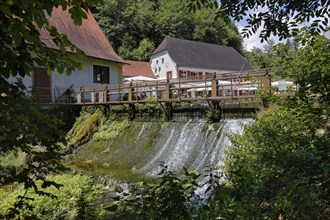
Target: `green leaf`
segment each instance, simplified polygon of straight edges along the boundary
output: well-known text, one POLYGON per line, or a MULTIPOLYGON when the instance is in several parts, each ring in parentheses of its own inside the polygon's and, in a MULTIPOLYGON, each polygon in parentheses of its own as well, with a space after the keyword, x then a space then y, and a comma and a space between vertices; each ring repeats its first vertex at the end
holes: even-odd
POLYGON ((10 11, 9 7, 8 7, 4 5, 0 5, 0 11, 2 12, 7 16, 12 16, 12 12, 10 11))

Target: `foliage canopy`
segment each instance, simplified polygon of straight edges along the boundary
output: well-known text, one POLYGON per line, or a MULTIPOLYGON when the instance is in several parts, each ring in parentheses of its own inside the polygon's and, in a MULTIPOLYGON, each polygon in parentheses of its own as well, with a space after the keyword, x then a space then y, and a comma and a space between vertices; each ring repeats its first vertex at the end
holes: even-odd
POLYGON ((272 34, 280 37, 280 40, 298 34, 298 25, 307 22, 311 24, 308 27, 310 32, 314 34, 319 34, 327 28, 329 24, 329 20, 330 2, 326 0, 312 0, 308 1, 292 0, 259 1, 258 1, 254 0, 190 0, 189 5, 192 11, 202 7, 201 5, 205 5, 208 7, 213 8, 219 6, 218 15, 226 14, 233 18, 237 21, 246 20, 247 24, 245 28, 242 31, 244 37, 248 37, 256 33, 260 28, 261 30, 259 36, 261 41, 269 39, 272 34))
POLYGON ((148 60, 154 50, 161 42, 165 36, 169 36, 186 39, 231 46, 241 52, 242 50, 242 39, 234 23, 226 16, 215 18, 216 10, 214 9, 203 7, 195 13, 189 11, 186 0, 159 0, 155 1, 147 0, 128 0, 124 1, 120 0, 103 0, 94 13, 99 23, 115 50, 125 59, 144 60, 148 60))
POLYGON ((303 46, 294 52, 283 45, 278 46, 277 54, 283 57, 282 64, 288 69, 288 73, 300 87, 294 98, 279 102, 277 106, 259 113, 255 121, 246 127, 243 135, 236 135, 232 137, 233 146, 229 149, 226 164, 226 173, 228 177, 225 188, 226 192, 232 200, 230 204, 236 213, 229 213, 224 209, 218 212, 221 216, 228 215, 227 218, 253 218, 257 216, 263 218, 314 219, 323 219, 329 217, 329 189, 330 153, 329 149, 330 143, 330 103, 329 84, 330 74, 328 62, 330 53, 330 41, 322 36, 311 36, 307 33, 297 38, 303 46))
MULTIPOLYGON (((13 181, 24 183, 25 193, 32 186, 37 194, 52 196, 48 193, 40 190, 34 181, 39 180, 43 180, 42 188, 52 185, 60 188, 60 185, 52 181, 46 181, 46 174, 57 171, 63 167, 58 163, 61 156, 61 148, 58 143, 63 140, 63 133, 60 129, 60 123, 57 119, 42 112, 38 107, 38 102, 30 100, 26 98, 27 90, 21 80, 17 79, 17 83, 9 83, 8 78, 19 76, 21 77, 30 76, 36 66, 43 66, 50 72, 56 69, 60 72, 70 74, 75 68, 79 68, 80 64, 70 58, 69 52, 75 52, 80 55, 84 53, 72 45, 65 35, 58 33, 55 27, 49 25, 47 18, 51 14, 53 7, 61 7, 68 10, 76 25, 80 25, 83 19, 87 17, 86 12, 91 4, 96 4, 97 0, 86 1, 82 0, 52 0, 48 1, 38 0, 25 1, 25 0, 0 1, 0 4, 0 85, 0 154, 4 155, 10 152, 21 153, 26 155, 25 159, 22 163, 12 175, 13 181), (59 49, 56 50, 48 48, 40 37, 40 32, 41 28, 47 30, 59 49)), ((15 203, 15 207, 19 209, 23 207, 25 198, 25 194, 19 196, 20 199, 15 203)), ((13 209, 12 215, 17 214, 17 210, 13 209)), ((0 167, 1 171, 6 168, 0 167)))

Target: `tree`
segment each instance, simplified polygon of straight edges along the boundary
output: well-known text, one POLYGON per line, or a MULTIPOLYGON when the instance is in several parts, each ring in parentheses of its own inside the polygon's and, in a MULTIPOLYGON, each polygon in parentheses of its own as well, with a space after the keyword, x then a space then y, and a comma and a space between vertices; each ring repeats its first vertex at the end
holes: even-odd
POLYGON ((266 55, 264 51, 260 48, 254 47, 249 51, 245 51, 245 55, 246 57, 254 68, 261 69, 263 69, 269 67, 269 63, 267 63, 266 55))
MULTIPOLYGON (((11 151, 22 152, 26 155, 26 161, 17 170, 13 179, 24 184, 25 189, 33 187, 36 193, 43 194, 47 194, 39 189, 35 183, 38 179, 43 181, 42 188, 52 185, 59 187, 61 186, 54 182, 48 181, 44 178, 48 173, 57 171, 58 169, 63 168, 59 163, 61 156, 61 147, 57 143, 62 140, 63 134, 59 128, 60 123, 54 118, 43 113, 38 109, 36 101, 30 100, 25 97, 27 89, 19 79, 17 83, 10 84, 8 81, 9 77, 21 77, 30 76, 36 66, 43 66, 47 68, 49 73, 55 69, 63 74, 64 71, 68 74, 76 68, 80 67, 80 64, 70 58, 69 52, 74 52, 80 55, 84 54, 81 50, 70 43, 67 37, 57 32, 56 28, 48 24, 47 17, 51 14, 53 7, 61 7, 68 10, 76 25, 80 25, 83 19, 87 17, 86 12, 91 4, 95 4, 97 0, 86 1, 82 0, 69 1, 65 0, 53 0, 47 1, 39 0, 23 1, 24 0, 0 1, 0 4, 0 83, 0 147, 1 145, 0 154, 3 155, 11 151), (48 48, 40 37, 40 30, 47 30, 58 48, 57 50, 48 48)), ((16 204, 16 208, 23 206, 24 195, 22 195, 16 204)))
POLYGON ((194 29, 192 39, 204 42, 213 43, 221 45, 231 46, 237 50, 238 52, 242 53, 242 38, 240 34, 238 34, 238 30, 236 26, 233 21, 226 16, 219 17, 215 17, 215 11, 206 8, 202 8, 201 10, 196 12, 192 17, 195 28, 194 29))
POLYGON ((243 31, 243 37, 248 37, 256 33, 258 29, 261 29, 260 37, 261 41, 269 39, 271 35, 278 36, 282 39, 290 37, 298 33, 298 25, 307 22, 312 22, 308 27, 311 33, 315 34, 319 34, 327 28, 329 24, 329 18, 330 2, 323 0, 313 0, 304 2, 297 0, 285 0, 281 1, 277 0, 273 1, 237 0, 190 0, 189 6, 191 10, 195 10, 203 5, 212 8, 219 6, 218 14, 221 15, 225 14, 231 16, 237 21, 246 20, 247 24, 243 31))
POLYGON ((226 16, 214 19, 217 10, 204 7, 200 11, 195 13, 189 12, 186 0, 160 0, 156 1, 146 0, 140 0, 136 1, 132 0, 123 1, 117 0, 104 0, 97 8, 95 15, 106 35, 113 46, 124 59, 141 59, 145 60, 149 57, 153 51, 148 50, 144 56, 140 56, 134 57, 133 50, 139 48, 141 42, 145 39, 152 43, 157 47, 161 42, 165 36, 170 36, 185 39, 194 40, 218 44, 231 46, 240 52, 242 51, 242 39, 238 32, 237 28, 231 20, 226 16))
POLYGON ((35 65, 44 66, 50 70, 58 69, 60 72, 64 72, 64 68, 68 74, 74 69, 80 66, 70 58, 66 50, 81 52, 80 50, 70 43, 66 36, 58 33, 55 27, 49 25, 46 17, 51 14, 53 7, 61 7, 68 10, 72 18, 77 25, 81 24, 83 18, 87 18, 84 8, 88 8, 89 4, 98 2, 94 0, 88 2, 84 1, 54 1, 54 0, 45 2, 37 0, 31 1, 1 1, 0 17, 1 21, 0 27, 1 29, 0 34, 1 38, 0 47, 1 56, 0 63, 0 72, 1 76, 7 78, 13 76, 19 75, 23 77, 33 72, 35 65), (52 50, 46 47, 40 37, 40 29, 44 29, 48 31, 53 38, 59 49, 60 50, 52 50))
POLYGON ((282 107, 275 107, 259 114, 255 122, 246 127, 243 135, 232 138, 233 147, 229 151, 226 164, 226 173, 228 177, 228 183, 227 193, 231 195, 236 212, 228 218, 236 218, 240 216, 244 218, 299 219, 323 219, 330 215, 329 202, 329 186, 328 182, 330 169, 329 160, 329 128, 321 132, 319 129, 325 129, 319 123, 315 123, 316 115, 306 114, 298 109, 282 107))
POLYGON ((284 67, 289 70, 288 75, 295 80, 295 83, 300 86, 297 95, 297 99, 307 105, 317 104, 321 108, 328 110, 330 105, 330 68, 329 64, 330 56, 330 41, 322 36, 313 36, 308 32, 304 32, 296 39, 301 43, 302 47, 296 51, 287 49, 286 45, 282 44, 278 46, 276 55, 284 58, 280 61, 284 67))
POLYGON ((226 204, 217 210, 218 215, 227 218, 247 218, 324 219, 330 214, 329 204, 330 154, 329 148, 330 144, 330 74, 328 62, 330 58, 330 41, 322 36, 312 36, 307 32, 300 35, 297 39, 302 46, 298 51, 288 50, 286 45, 282 44, 277 49, 277 56, 282 57, 281 62, 289 75, 299 87, 295 97, 279 101, 276 106, 261 112, 257 115, 255 121, 246 126, 242 135, 235 135, 231 138, 233 145, 228 151, 226 159, 226 170, 227 180, 219 190, 224 195, 229 195, 230 199, 220 196, 214 204, 226 204), (228 209, 234 209, 236 212, 228 212, 228 209))
POLYGON ((135 60, 148 61, 150 59, 150 55, 154 52, 155 48, 155 47, 154 43, 149 40, 145 38, 139 43, 139 47, 134 50, 133 51, 133 59, 135 60))
POLYGON ((114 0, 103 0, 96 8, 95 17, 115 50, 118 51, 119 55, 125 59, 133 59, 132 51, 138 47, 140 42, 145 38, 150 39, 156 38, 158 36, 153 29, 155 25, 153 15, 156 6, 155 2, 147 0, 128 0, 124 1, 114 0))
POLYGON ((133 54, 134 46, 132 45, 136 45, 136 41, 132 38, 134 37, 129 36, 129 34, 125 33, 121 40, 123 41, 118 49, 119 55, 124 58, 128 60, 133 59, 133 54))
MULTIPOLYGON (((277 53, 279 46, 274 44, 274 40, 270 39, 266 45, 262 49, 254 47, 251 51, 245 51, 244 54, 250 62, 254 68, 260 69, 267 68, 271 68, 272 80, 276 81, 277 80, 282 80, 284 79, 289 80, 293 80, 293 75, 288 73, 288 68, 283 65, 283 63, 287 58, 284 56, 277 53)), ((284 50, 291 53, 294 53, 298 51, 298 46, 299 44, 296 39, 287 39, 286 43, 281 45, 282 51, 284 50)))

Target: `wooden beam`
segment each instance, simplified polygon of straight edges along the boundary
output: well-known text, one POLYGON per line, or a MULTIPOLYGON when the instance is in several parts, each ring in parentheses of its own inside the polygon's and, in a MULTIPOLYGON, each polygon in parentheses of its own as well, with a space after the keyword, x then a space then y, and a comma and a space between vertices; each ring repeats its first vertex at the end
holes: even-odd
POLYGON ((218 95, 217 89, 218 91, 217 80, 215 79, 212 80, 211 89, 212 89, 211 92, 211 97, 217 97, 218 95))
POLYGON ((169 83, 165 85, 164 98, 166 99, 170 99, 171 98, 170 95, 170 87, 169 83))
POLYGON ((271 76, 269 74, 267 69, 265 76, 264 74, 262 81, 262 86, 263 90, 267 93, 270 93, 271 91, 271 76))

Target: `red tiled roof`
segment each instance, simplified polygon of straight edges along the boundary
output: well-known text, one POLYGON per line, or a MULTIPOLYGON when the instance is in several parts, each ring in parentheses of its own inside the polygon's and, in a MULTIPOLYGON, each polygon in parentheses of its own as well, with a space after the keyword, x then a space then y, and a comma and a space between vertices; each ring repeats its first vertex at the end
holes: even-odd
MULTIPOLYGON (((104 34, 90 11, 88 11, 87 15, 88 19, 84 19, 81 26, 76 26, 73 21, 68 11, 69 10, 64 10, 60 7, 58 8, 54 8, 51 15, 48 19, 49 23, 57 28, 58 32, 67 35, 68 39, 77 47, 85 52, 87 56, 107 60, 124 63, 123 59, 117 55, 104 34)), ((48 32, 42 29, 41 34, 41 39, 45 42, 48 47, 53 48, 57 48, 55 44, 52 40, 48 32)))
POLYGON ((149 63, 148 62, 134 61, 126 61, 128 60, 124 61, 129 64, 124 65, 123 68, 123 77, 127 77, 142 76, 154 78, 156 78, 156 77, 151 69, 151 67, 149 63))

